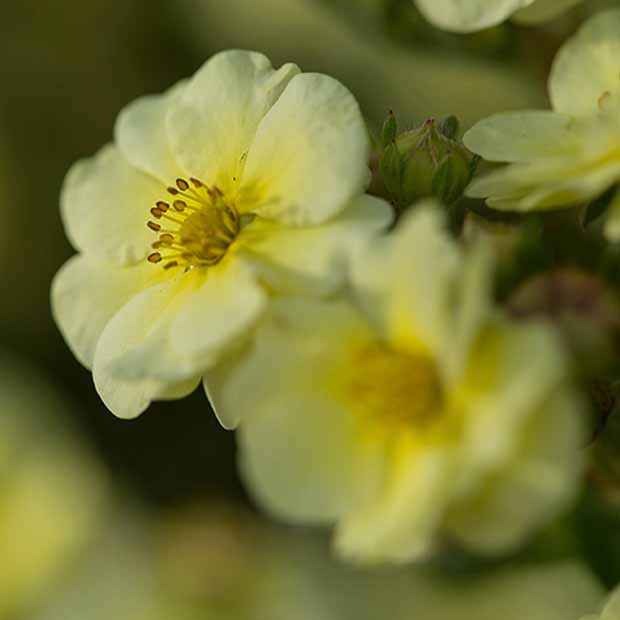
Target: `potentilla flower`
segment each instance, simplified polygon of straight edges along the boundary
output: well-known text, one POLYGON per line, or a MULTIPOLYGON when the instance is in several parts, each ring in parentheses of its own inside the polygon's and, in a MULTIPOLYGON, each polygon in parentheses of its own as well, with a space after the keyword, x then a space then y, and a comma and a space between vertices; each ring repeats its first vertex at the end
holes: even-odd
MULTIPOLYGON (((468 148, 490 161, 507 162, 511 164, 473 181, 467 192, 470 197, 486 198, 490 207, 502 210, 529 211, 570 207, 586 203, 600 196, 620 182, 620 9, 598 14, 585 23, 576 36, 567 42, 557 55, 551 72, 549 88, 553 111, 527 111, 498 114, 480 122, 465 135, 464 140, 468 148)), ((613 240, 620 239, 620 193, 615 193, 604 232, 613 240)))
POLYGON ((214 56, 191 78, 162 95, 141 98, 122 111, 115 126, 115 143, 104 147, 95 157, 77 163, 67 175, 61 197, 62 214, 68 237, 79 252, 57 274, 52 291, 53 311, 58 324, 75 355, 92 370, 97 390, 108 407, 120 417, 134 417, 143 411, 153 399, 177 398, 195 389, 206 369, 248 333, 273 292, 329 292, 340 279, 339 256, 359 239, 388 224, 391 214, 387 203, 363 195, 368 179, 369 140, 359 108, 349 90, 327 75, 304 73, 290 63, 275 71, 266 57, 255 52, 229 51, 214 56))
POLYGON ((471 32, 497 25, 511 17, 523 23, 537 23, 551 19, 582 1, 580 0, 414 0, 418 8, 429 21, 438 27, 447 30, 457 32, 471 32))
POLYGON ((580 401, 567 383, 567 361, 551 327, 512 323, 493 309, 490 299, 490 254, 484 244, 462 249, 444 233, 436 207, 418 206, 391 236, 379 239, 352 261, 357 303, 287 298, 276 303, 259 328, 253 350, 237 366, 210 376, 213 398, 223 424, 239 427, 241 472, 257 501, 275 516, 294 523, 336 525, 336 548, 345 556, 363 561, 407 561, 428 555, 443 534, 481 552, 493 553, 510 549, 568 505, 579 483, 582 433, 580 401))
POLYGON ((610 597, 606 605, 605 606, 601 615, 593 615, 584 617, 582 620, 616 620, 620 619, 620 587, 618 587, 610 597))

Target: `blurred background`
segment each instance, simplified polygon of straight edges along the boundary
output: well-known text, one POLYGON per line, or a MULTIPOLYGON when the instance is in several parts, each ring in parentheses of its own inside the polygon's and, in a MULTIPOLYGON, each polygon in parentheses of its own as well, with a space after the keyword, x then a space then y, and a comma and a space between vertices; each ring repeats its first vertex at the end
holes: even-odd
POLYGON ((468 618, 462 600, 472 601, 472 619, 521 617, 571 620, 596 608, 601 592, 599 581, 612 573, 591 561, 592 569, 564 557, 575 542, 566 543, 560 526, 548 546, 562 550, 545 554, 556 564, 521 567, 490 577, 478 563, 451 556, 455 583, 440 583, 431 569, 369 573, 342 568, 330 559, 323 536, 266 525, 246 498, 236 475, 234 436, 219 427, 201 391, 182 401, 154 405, 140 419, 129 422, 115 419, 98 400, 89 372, 74 359, 53 324, 49 307, 49 286, 54 273, 73 252, 65 238, 59 217, 58 194, 65 173, 75 159, 90 155, 111 139, 114 120, 121 107, 142 94, 161 91, 194 71, 213 53, 226 48, 256 49, 268 55, 276 65, 293 60, 305 70, 326 72, 342 80, 356 95, 371 128, 377 128, 391 108, 402 126, 412 126, 429 116, 458 115, 464 128, 495 111, 546 106, 545 80, 555 51, 586 15, 617 0, 591 0, 548 26, 529 30, 509 23, 475 35, 459 36, 438 32, 423 21, 410 0, 225 0, 24 0, 5 4, 0 25, 0 188, 2 225, 0 229, 0 427, 6 431, 0 437, 0 558, 0 620, 26 618, 56 619, 141 618, 288 618, 468 618), (476 576, 467 597, 461 578, 472 573, 476 576), (369 608, 370 598, 383 601, 381 608, 369 608))

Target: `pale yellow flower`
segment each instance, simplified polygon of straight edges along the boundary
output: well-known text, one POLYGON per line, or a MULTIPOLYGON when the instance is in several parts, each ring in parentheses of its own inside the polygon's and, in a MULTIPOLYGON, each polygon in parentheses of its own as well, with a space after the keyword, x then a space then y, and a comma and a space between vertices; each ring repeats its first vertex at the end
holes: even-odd
MULTIPOLYGON (((463 137, 467 147, 489 161, 508 162, 507 166, 474 180, 468 190, 468 196, 487 199, 487 204, 496 209, 522 211, 545 210, 580 205, 595 199, 620 181, 620 9, 598 14, 585 23, 577 35, 566 43, 556 57, 550 77, 549 88, 553 111, 527 111, 498 114, 478 123, 463 137)), ((620 193, 616 194, 606 226, 606 233, 612 240, 620 239, 620 193)))
POLYGON ((346 88, 327 75, 304 73, 290 63, 275 71, 266 57, 255 52, 227 51, 214 56, 188 81, 182 82, 163 95, 145 97, 128 106, 117 119, 114 144, 104 147, 95 157, 76 163, 67 176, 60 201, 67 234, 78 253, 57 274, 52 291, 53 315, 78 360, 93 370, 96 387, 107 406, 120 417, 133 417, 144 411, 152 400, 181 397, 196 388, 206 368, 246 335, 265 307, 268 292, 328 292, 340 281, 339 257, 356 240, 386 225, 391 216, 388 204, 363 195, 368 179, 369 138, 356 101, 346 88))
POLYGON ((620 588, 619 586, 609 598, 603 610, 601 615, 592 615, 584 617, 582 620, 620 620, 620 588))
POLYGON ((494 26, 512 17, 516 20, 525 23, 536 23, 549 20, 579 3, 582 0, 414 0, 418 8, 429 21, 438 27, 446 30, 458 32, 470 32, 494 26))
POLYGON ((364 561, 407 561, 429 554, 442 533, 482 552, 494 553, 517 546, 527 535, 566 508, 577 488, 581 466, 581 403, 566 383, 567 362, 552 330, 541 325, 514 325, 492 308, 488 289, 491 281, 489 254, 483 244, 464 251, 443 232, 436 207, 420 206, 393 234, 375 241, 352 261, 359 307, 344 300, 325 302, 291 298, 277 302, 257 333, 255 346, 239 365, 210 373, 212 396, 222 422, 228 427, 239 426, 241 469, 249 488, 264 509, 289 522, 336 525, 336 547, 342 555, 364 561))

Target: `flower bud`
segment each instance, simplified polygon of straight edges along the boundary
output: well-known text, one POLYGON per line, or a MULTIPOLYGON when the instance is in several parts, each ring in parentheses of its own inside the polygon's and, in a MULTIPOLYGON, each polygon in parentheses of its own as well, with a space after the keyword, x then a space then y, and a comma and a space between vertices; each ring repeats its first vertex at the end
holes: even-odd
POLYGON ((416 129, 403 133, 396 138, 395 143, 401 155, 402 161, 401 203, 406 207, 422 197, 434 196, 447 205, 453 204, 461 197, 472 176, 472 158, 466 148, 452 138, 458 130, 458 121, 453 117, 449 117, 439 124, 433 118, 429 119, 416 129))

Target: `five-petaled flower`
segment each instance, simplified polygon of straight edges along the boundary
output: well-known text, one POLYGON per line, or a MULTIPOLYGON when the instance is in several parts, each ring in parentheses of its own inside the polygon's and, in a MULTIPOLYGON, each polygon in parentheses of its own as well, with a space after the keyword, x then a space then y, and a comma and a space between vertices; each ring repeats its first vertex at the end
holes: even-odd
POLYGON ((407 561, 428 555, 442 532, 479 551, 493 553, 511 548, 567 506, 579 485, 582 432, 580 402, 567 381, 567 361, 555 333, 546 325, 513 323, 492 306, 489 293, 491 261, 487 245, 479 242, 463 250, 443 232, 437 206, 420 206, 390 235, 357 252, 352 262, 355 301, 337 300, 280 299, 258 327, 254 349, 235 366, 217 370, 211 378, 213 400, 224 426, 239 426, 241 470, 249 487, 266 510, 290 522, 336 524, 336 547, 343 555, 363 561, 407 561))
POLYGON ((95 157, 77 163, 67 175, 61 197, 62 214, 68 236, 79 253, 58 272, 52 290, 53 311, 58 325, 78 358, 92 370, 97 390, 108 407, 120 417, 135 417, 153 400, 179 397, 196 388, 207 369, 246 337, 272 294, 296 292, 328 293, 340 281, 340 258, 357 240, 388 225, 392 212, 386 203, 363 194, 368 180, 369 139, 356 99, 343 85, 326 75, 303 73, 291 63, 275 71, 266 57, 254 52, 230 51, 213 56, 189 81, 181 82, 165 94, 138 99, 120 114, 115 129, 115 143, 104 147, 95 157))
MULTIPOLYGON (((620 9, 599 13, 587 22, 576 36, 565 44, 556 57, 550 77, 549 88, 553 111, 527 111, 502 113, 479 122, 463 137, 467 147, 489 161, 508 162, 507 166, 474 180, 466 192, 473 198, 487 198, 487 204, 495 209, 521 211, 545 210, 582 205, 600 196, 620 182, 620 9)), ((615 192, 604 231, 611 240, 620 240, 620 192, 615 192)))

